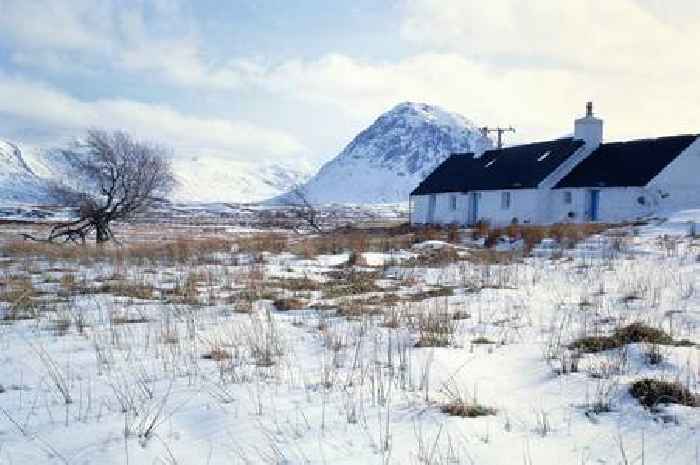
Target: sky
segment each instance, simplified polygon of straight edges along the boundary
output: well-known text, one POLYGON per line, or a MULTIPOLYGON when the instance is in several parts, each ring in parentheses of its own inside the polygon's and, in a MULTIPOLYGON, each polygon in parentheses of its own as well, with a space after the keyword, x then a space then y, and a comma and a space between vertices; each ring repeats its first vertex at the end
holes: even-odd
POLYGON ((513 125, 518 132, 507 137, 510 143, 534 141, 572 133, 574 118, 582 115, 587 100, 595 101, 596 114, 605 120, 605 139, 614 140, 700 132, 700 49, 700 2, 693 0, 489 0, 333 0, 150 0, 0 0, 0 138, 23 144, 53 145, 81 135, 88 128, 122 129, 144 139, 171 146, 175 156, 223 158, 254 162, 261 160, 306 163, 315 166, 335 156, 358 132, 400 101, 426 102, 460 113, 480 126, 513 125))

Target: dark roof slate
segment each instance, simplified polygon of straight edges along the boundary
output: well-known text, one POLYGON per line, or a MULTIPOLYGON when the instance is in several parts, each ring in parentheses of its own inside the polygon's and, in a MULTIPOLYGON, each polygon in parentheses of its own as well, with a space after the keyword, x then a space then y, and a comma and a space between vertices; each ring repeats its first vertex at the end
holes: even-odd
POLYGON ((476 158, 471 154, 453 154, 433 171, 411 194, 420 195, 437 193, 536 188, 545 178, 583 146, 584 141, 564 138, 555 140, 516 146, 486 151, 481 157, 476 158))
POLYGON ((682 135, 668 137, 602 144, 558 183, 554 188, 615 187, 637 187, 646 185, 690 145, 697 139, 698 135, 682 135))

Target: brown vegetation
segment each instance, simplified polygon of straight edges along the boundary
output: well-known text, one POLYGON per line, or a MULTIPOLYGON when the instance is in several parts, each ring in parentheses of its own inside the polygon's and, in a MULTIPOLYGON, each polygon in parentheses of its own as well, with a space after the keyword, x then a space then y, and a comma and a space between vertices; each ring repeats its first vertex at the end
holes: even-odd
POLYGON ((667 381, 656 379, 646 378, 637 381, 633 383, 630 389, 631 395, 639 400, 640 403, 646 407, 653 408, 660 404, 678 404, 693 407, 700 407, 700 396, 692 393, 688 388, 677 381, 667 381))

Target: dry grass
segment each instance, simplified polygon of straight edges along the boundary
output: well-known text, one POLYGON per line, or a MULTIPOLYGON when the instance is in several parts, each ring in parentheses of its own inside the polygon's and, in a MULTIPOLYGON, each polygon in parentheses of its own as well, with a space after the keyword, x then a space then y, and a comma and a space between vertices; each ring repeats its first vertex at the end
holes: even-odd
POLYGON ((545 238, 550 238, 554 239, 566 247, 571 247, 576 243, 592 235, 601 233, 610 227, 610 225, 595 223, 565 223, 561 223, 547 226, 514 224, 505 227, 487 228, 486 233, 480 232, 481 237, 486 237, 486 247, 492 247, 500 237, 505 236, 515 239, 522 239, 524 243, 525 253, 529 252, 534 246, 538 244, 545 238))
POLYGON ((303 278, 290 278, 270 280, 268 284, 272 287, 283 289, 296 292, 303 291, 316 291, 322 289, 322 283, 304 276, 303 278))
POLYGON ((515 251, 499 251, 492 249, 472 249, 466 259, 470 262, 482 265, 509 265, 514 263, 520 259, 519 254, 515 251))
POLYGON ((418 348, 429 347, 446 347, 451 344, 456 325, 455 320, 447 312, 428 312, 418 316, 418 339, 414 346, 418 348))
POLYGON ((206 360, 211 360, 219 362, 231 359, 232 357, 231 353, 224 349, 219 347, 215 347, 208 352, 202 355, 202 358, 206 360))
POLYGON ((320 288, 327 298, 336 298, 384 291, 386 290, 376 285, 375 281, 381 277, 381 273, 374 271, 358 271, 352 268, 341 270, 336 274, 334 279, 321 284, 320 288))
POLYGON ((304 308, 306 306, 302 300, 295 298, 281 298, 273 301, 273 305, 277 311, 282 311, 299 310, 304 308))
POLYGON ((108 260, 116 262, 127 261, 138 263, 180 263, 184 264, 205 261, 209 255, 219 252, 230 252, 233 245, 232 240, 217 238, 209 238, 195 239, 180 237, 166 241, 146 241, 129 243, 120 247, 114 244, 98 246, 93 245, 57 244, 28 241, 12 241, 5 244, 0 248, 0 254, 4 256, 47 259, 51 261, 70 261, 84 263, 90 263, 100 260, 108 260))
POLYGON ((35 299, 38 295, 38 291, 34 286, 30 277, 12 277, 7 280, 6 285, 7 289, 0 294, 0 301, 8 302, 9 306, 8 310, 2 318, 8 320, 33 319, 37 316, 38 310, 35 299))
POLYGON ((633 383, 630 389, 631 395, 639 400, 640 403, 646 407, 653 409, 660 404, 678 404, 693 407, 700 407, 700 396, 691 392, 688 388, 677 381, 667 381, 656 379, 646 378, 637 381, 633 383))
POLYGON ((425 247, 421 249, 415 260, 409 260, 403 265, 408 266, 423 266, 427 267, 442 266, 460 261, 465 259, 459 254, 458 249, 452 246, 444 246, 446 247, 432 248, 425 247))
POLYGON ((178 280, 175 287, 173 289, 162 292, 167 296, 169 300, 175 303, 179 303, 191 305, 195 305, 200 304, 200 296, 199 287, 201 283, 206 281, 208 276, 204 273, 200 272, 190 272, 186 275, 184 280, 178 280))
POLYGON ((260 253, 265 252, 276 253, 280 253, 288 249, 288 236, 278 233, 258 233, 253 235, 239 238, 236 242, 236 246, 239 252, 248 253, 260 253))
POLYGON ((119 296, 145 300, 150 300, 154 298, 154 290, 153 286, 147 283, 118 280, 104 283, 102 285, 99 289, 99 292, 111 294, 115 296, 119 296))
POLYGON ((452 416, 457 416, 465 418, 475 418, 477 417, 494 415, 497 413, 496 409, 478 404, 466 402, 451 402, 442 405, 441 410, 442 412, 452 416))
POLYGON ((569 347, 585 353, 593 353, 622 347, 625 345, 633 343, 642 343, 666 345, 670 345, 674 343, 673 338, 662 330, 650 327, 640 323, 632 323, 630 325, 616 329, 612 335, 606 336, 586 336, 578 339, 571 343, 569 347))

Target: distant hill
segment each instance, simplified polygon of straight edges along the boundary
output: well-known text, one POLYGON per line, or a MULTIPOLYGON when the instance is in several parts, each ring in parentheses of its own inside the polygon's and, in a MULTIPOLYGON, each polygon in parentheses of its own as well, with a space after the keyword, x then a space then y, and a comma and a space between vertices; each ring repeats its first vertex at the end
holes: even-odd
MULTIPOLYGON (((308 179, 310 168, 298 164, 294 167, 281 163, 259 162, 247 162, 210 157, 196 157, 192 158, 176 158, 172 160, 174 171, 179 183, 172 196, 173 200, 185 201, 257 202, 285 192, 293 185, 302 183, 308 179)), ((47 186, 51 180, 61 179, 65 176, 67 161, 72 153, 81 150, 79 143, 67 148, 50 148, 22 147, 13 143, 0 140, 0 204, 51 204, 52 200, 47 186)))

